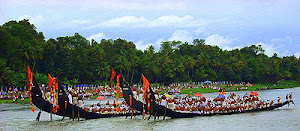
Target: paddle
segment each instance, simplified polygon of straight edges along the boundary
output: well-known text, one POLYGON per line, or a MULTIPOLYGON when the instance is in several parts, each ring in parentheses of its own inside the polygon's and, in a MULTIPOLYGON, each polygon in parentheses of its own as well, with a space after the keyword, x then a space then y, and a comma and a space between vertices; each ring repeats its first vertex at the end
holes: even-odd
POLYGON ((144 121, 145 119, 145 105, 143 103, 143 112, 142 113, 144 121))
POLYGON ((41 110, 40 110, 37 116, 36 120, 39 121, 41 114, 41 110))
POLYGON ((72 107, 72 118, 74 122, 74 116, 75 118, 74 114, 75 116, 74 108, 74 104, 72 107))
MULTIPOLYGON (((158 109, 159 106, 158 105, 155 111, 154 120, 156 120, 157 113, 158 109)), ((159 120, 159 117, 158 118, 159 120)))
MULTIPOLYGON (((150 103, 150 114, 148 120, 150 119, 151 115, 153 112, 153 103, 152 105, 153 100, 151 98, 150 103)), ((149 100, 150 98, 150 96, 148 95, 149 100)))
MULTIPOLYGON (((42 112, 43 102, 42 100, 41 107, 41 108, 36 118, 37 122, 38 120, 39 122, 40 118, 42 112)), ((44 90, 43 91, 44 93, 44 90)))
POLYGON ((163 115, 163 120, 165 120, 165 116, 166 114, 167 108, 165 108, 164 117, 163 115))
POLYGON ((134 110, 133 112, 134 108, 131 108, 131 112, 132 110, 131 115, 131 120, 133 118, 134 110))
POLYGON ((80 116, 79 107, 77 105, 78 115, 78 122, 80 118, 80 116))
POLYGON ((50 119, 52 122, 52 109, 50 105, 50 119))

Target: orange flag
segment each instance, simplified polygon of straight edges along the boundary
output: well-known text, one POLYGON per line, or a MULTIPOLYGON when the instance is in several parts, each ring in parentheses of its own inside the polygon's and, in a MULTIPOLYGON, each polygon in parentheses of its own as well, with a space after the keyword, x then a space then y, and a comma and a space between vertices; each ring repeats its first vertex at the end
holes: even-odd
POLYGON ((113 85, 112 84, 113 84, 113 80, 116 74, 116 73, 112 67, 111 70, 111 82, 110 80, 111 83, 111 89, 113 85))
POLYGON ((133 96, 129 95, 129 103, 132 108, 132 97, 133 96))
POLYGON ((146 97, 146 93, 148 88, 149 88, 149 83, 146 77, 142 74, 143 83, 144 89, 144 99, 146 97))
POLYGON ((118 77, 117 78, 116 91, 116 99, 118 99, 119 95, 119 84, 120 86, 119 80, 121 76, 121 74, 120 74, 116 76, 118 77))
POLYGON ((49 89, 51 93, 51 91, 52 85, 54 80, 48 72, 49 85, 49 89))
POLYGON ((34 112, 35 111, 33 107, 33 105, 31 105, 31 111, 34 112))

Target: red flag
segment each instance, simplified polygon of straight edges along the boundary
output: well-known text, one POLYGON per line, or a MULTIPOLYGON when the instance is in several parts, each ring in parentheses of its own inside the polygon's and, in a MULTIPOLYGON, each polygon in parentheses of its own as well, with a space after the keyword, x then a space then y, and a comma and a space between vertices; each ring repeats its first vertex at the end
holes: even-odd
POLYGON ((143 74, 142 76, 144 89, 144 99, 146 97, 146 93, 148 88, 149 88, 149 83, 147 79, 143 74))
POLYGON ((29 89, 29 93, 30 97, 29 96, 30 99, 31 111, 34 112, 34 108, 33 107, 31 94, 32 82, 33 76, 31 71, 28 65, 27 66, 27 83, 29 88, 27 89, 29 89))
POLYGON ((32 84, 31 86, 32 80, 32 74, 30 69, 28 65, 27 66, 27 83, 29 88, 27 89, 31 90, 32 84))
POLYGON ((51 91, 52 86, 54 79, 50 76, 52 75, 48 74, 49 84, 49 88, 51 93, 51 91))
POLYGON ((116 74, 116 73, 112 67, 111 70, 111 89, 112 87, 113 80, 116 74))

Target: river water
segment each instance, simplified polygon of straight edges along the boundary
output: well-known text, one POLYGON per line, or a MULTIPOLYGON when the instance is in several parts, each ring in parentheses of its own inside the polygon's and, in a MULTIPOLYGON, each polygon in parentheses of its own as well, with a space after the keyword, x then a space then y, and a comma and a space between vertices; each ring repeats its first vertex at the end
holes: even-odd
MULTIPOLYGON (((64 130, 133 130, 170 130, 174 131, 181 130, 274 130, 300 130, 300 87, 296 88, 271 90, 257 91, 259 95, 263 97, 266 100, 276 100, 279 95, 283 101, 285 99, 285 95, 290 92, 292 92, 294 101, 296 106, 292 105, 269 111, 250 113, 228 115, 216 116, 200 117, 176 119, 170 119, 162 120, 162 116, 159 120, 153 120, 153 116, 150 120, 142 120, 142 116, 136 116, 132 119, 123 117, 106 118, 91 120, 86 120, 74 121, 68 118, 63 121, 60 121, 62 117, 53 115, 53 121, 50 121, 50 117, 48 113, 43 112, 40 121, 35 121, 38 111, 37 107, 35 112, 31 112, 29 104, 0 104, 0 130, 49 130, 53 131, 64 130)), ((217 93, 202 93, 206 97, 213 97, 217 96, 217 93)), ((238 95, 244 95, 247 91, 234 92, 238 95)), ((95 100, 85 102, 90 104, 96 102, 98 102, 95 100)))

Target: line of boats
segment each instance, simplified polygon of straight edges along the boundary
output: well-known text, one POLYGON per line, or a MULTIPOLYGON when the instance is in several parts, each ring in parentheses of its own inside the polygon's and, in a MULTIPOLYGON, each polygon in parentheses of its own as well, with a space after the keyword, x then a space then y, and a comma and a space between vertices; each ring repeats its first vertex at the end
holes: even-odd
POLYGON ((147 112, 149 115, 149 120, 152 115, 155 119, 160 117, 158 116, 163 116, 163 120, 165 117, 176 118, 186 118, 198 116, 204 116, 225 115, 238 114, 240 113, 255 112, 271 110, 281 107, 288 104, 293 100, 288 100, 284 102, 280 103, 272 104, 272 105, 259 108, 254 108, 250 110, 229 111, 225 112, 202 113, 188 112, 182 112, 170 109, 165 106, 161 105, 156 102, 154 94, 151 88, 149 88, 147 103, 136 100, 133 96, 133 91, 129 85, 123 77, 121 77, 120 82, 120 86, 123 92, 123 96, 125 100, 129 105, 131 111, 127 112, 98 113, 85 110, 73 104, 69 103, 69 99, 62 86, 58 85, 58 106, 57 110, 54 114, 52 110, 53 108, 53 104, 46 100, 42 97, 43 95, 41 91, 39 86, 33 77, 33 85, 31 91, 32 103, 38 108, 43 111, 60 116, 73 118, 73 120, 76 118, 92 119, 105 118, 121 116, 132 116, 145 114, 147 112))

